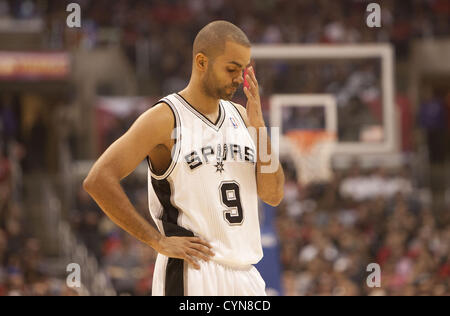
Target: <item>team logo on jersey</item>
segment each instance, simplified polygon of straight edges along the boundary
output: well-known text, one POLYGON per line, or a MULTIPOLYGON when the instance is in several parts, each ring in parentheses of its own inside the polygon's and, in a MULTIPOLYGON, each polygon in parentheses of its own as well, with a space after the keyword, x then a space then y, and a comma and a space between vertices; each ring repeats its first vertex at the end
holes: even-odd
POLYGON ((214 167, 216 167, 216 172, 220 172, 220 174, 225 171, 224 169, 224 165, 222 161, 218 161, 214 167))
POLYGON ((193 170, 201 166, 210 164, 216 168, 216 172, 224 172, 225 163, 228 161, 237 161, 248 162, 254 164, 256 163, 255 158, 255 151, 251 148, 243 145, 235 144, 218 144, 216 149, 211 145, 205 146, 198 150, 194 150, 188 154, 184 156, 185 161, 191 170, 193 170))
POLYGON ((239 125, 238 124, 236 120, 232 117, 230 117, 230 120, 235 129, 237 129, 239 125))

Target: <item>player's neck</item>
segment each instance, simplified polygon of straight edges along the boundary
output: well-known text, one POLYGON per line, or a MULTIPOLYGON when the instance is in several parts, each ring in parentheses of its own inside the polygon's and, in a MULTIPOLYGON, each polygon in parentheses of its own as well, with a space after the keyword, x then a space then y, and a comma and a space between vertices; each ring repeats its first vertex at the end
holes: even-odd
POLYGON ((219 106, 219 100, 208 96, 200 92, 199 93, 200 89, 194 89, 188 85, 187 87, 178 93, 180 95, 193 107, 199 112, 207 116, 213 116, 217 114, 219 106))

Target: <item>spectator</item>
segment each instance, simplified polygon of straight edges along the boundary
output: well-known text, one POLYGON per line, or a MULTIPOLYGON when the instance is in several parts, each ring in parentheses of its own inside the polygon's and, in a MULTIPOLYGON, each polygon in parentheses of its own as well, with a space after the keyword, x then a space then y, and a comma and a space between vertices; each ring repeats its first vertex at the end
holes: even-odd
POLYGON ((429 154, 430 163, 437 163, 439 164, 444 162, 446 158, 446 148, 448 143, 446 137, 447 121, 446 123, 447 114, 447 110, 443 100, 440 99, 436 93, 432 94, 431 88, 427 88, 424 93, 423 100, 420 106, 419 113, 419 121, 420 125, 424 130, 426 136, 429 154))

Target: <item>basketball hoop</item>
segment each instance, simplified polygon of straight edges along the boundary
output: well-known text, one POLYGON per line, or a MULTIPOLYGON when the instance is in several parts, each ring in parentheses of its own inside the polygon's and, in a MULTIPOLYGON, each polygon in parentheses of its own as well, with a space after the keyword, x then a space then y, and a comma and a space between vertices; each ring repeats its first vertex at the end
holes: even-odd
POLYGON ((330 180, 332 175, 331 164, 331 157, 336 141, 336 134, 322 130, 293 130, 286 133, 285 136, 289 145, 290 153, 293 158, 295 164, 299 182, 303 185, 313 182, 318 182, 330 180))

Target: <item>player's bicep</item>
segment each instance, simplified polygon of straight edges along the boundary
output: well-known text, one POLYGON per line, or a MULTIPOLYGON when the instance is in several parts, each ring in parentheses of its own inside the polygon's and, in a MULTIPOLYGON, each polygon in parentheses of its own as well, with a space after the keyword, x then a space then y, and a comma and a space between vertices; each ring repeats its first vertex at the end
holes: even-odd
POLYGON ((131 173, 146 157, 157 145, 166 142, 171 134, 171 127, 173 127, 173 115, 167 105, 163 104, 159 104, 141 115, 133 124, 128 131, 113 143, 101 156, 92 168, 91 172, 100 172, 105 173, 118 179, 122 179, 131 173))

